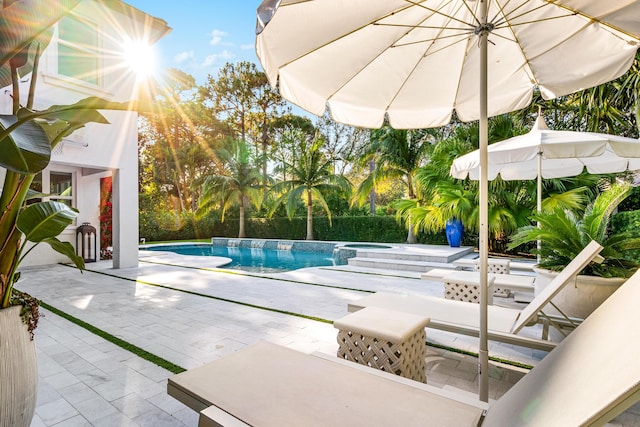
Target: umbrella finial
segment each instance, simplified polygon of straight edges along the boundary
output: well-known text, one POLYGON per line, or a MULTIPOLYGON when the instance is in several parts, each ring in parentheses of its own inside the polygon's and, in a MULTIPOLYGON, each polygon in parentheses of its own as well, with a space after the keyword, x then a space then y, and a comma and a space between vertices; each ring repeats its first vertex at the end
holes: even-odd
POLYGON ((542 115, 542 110, 540 105, 538 115, 531 131, 549 130, 548 126, 546 124, 542 115))

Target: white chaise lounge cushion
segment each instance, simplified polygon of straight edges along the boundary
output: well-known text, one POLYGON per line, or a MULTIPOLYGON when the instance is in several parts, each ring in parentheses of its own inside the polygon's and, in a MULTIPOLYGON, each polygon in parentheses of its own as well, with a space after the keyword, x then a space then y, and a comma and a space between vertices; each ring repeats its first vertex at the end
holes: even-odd
POLYGON ((595 311, 572 333, 566 338, 529 373, 491 407, 482 426, 582 426, 603 425, 640 399, 640 311, 638 307, 640 300, 640 272, 637 272, 595 311))
MULTIPOLYGON (((239 421, 256 426, 300 425, 305 426, 350 425, 401 426, 460 426, 477 427, 484 408, 480 402, 444 394, 432 387, 338 359, 334 362, 263 342, 201 367, 168 378, 168 392, 198 412, 214 404, 219 409, 202 415, 201 421, 214 417, 225 425, 239 421)), ((637 272, 529 373, 488 409, 482 427, 547 427, 600 426, 614 418, 640 399, 640 311, 636 308, 640 297, 640 272, 637 272)))

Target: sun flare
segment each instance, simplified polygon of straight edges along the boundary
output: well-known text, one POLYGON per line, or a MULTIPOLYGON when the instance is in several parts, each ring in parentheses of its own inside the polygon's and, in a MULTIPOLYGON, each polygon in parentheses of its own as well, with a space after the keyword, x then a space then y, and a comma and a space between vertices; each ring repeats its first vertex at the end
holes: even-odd
POLYGON ((141 41, 128 40, 123 46, 123 56, 130 69, 136 74, 138 78, 143 79, 150 76, 155 73, 155 56, 153 47, 150 45, 141 41))

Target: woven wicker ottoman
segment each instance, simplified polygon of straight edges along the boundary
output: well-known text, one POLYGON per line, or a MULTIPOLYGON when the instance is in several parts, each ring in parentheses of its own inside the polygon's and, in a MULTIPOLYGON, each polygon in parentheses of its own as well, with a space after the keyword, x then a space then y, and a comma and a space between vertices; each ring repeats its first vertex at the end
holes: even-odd
POLYGON ((426 379, 426 335, 424 329, 429 322, 429 318, 421 316, 374 307, 367 307, 334 322, 334 327, 339 330, 337 339, 339 344, 337 355, 341 358, 425 383, 426 379))
MULTIPOLYGON (((444 298, 454 300, 475 303, 480 303, 480 277, 463 271, 456 271, 445 276, 442 280, 444 284, 444 298)), ((496 277, 488 277, 487 283, 488 291, 488 304, 493 305, 493 288, 496 277)))

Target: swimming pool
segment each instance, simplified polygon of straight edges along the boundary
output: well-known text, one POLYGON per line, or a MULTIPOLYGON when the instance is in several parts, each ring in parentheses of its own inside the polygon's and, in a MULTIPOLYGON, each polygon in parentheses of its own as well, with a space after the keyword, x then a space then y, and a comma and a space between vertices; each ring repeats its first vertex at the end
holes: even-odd
POLYGON ((289 250, 276 250, 257 248, 216 246, 208 244, 195 244, 191 245, 162 245, 145 247, 144 250, 159 251, 167 251, 185 255, 230 257, 231 262, 220 268, 233 269, 254 272, 278 272, 289 271, 307 267, 330 266, 339 264, 330 253, 289 250))

